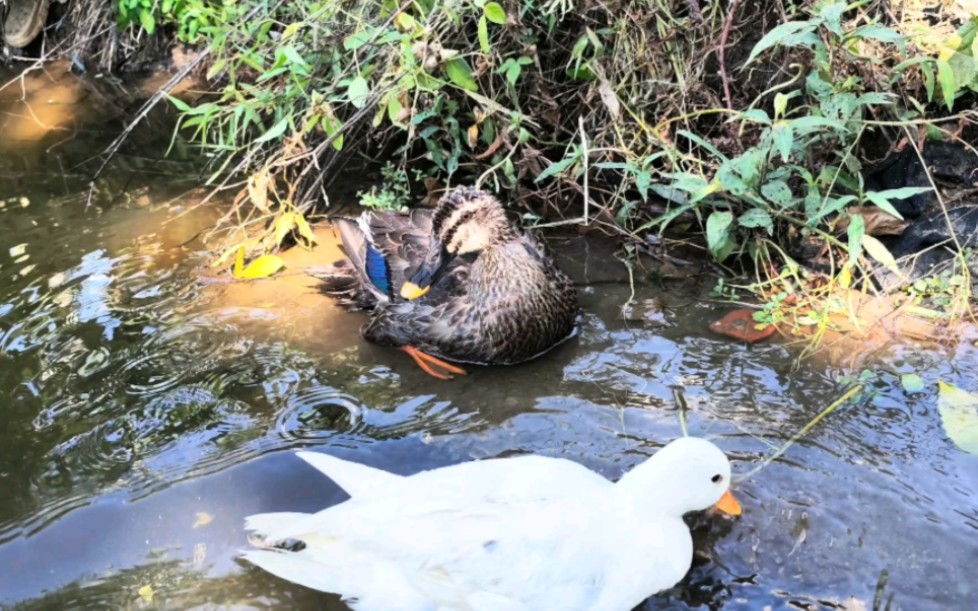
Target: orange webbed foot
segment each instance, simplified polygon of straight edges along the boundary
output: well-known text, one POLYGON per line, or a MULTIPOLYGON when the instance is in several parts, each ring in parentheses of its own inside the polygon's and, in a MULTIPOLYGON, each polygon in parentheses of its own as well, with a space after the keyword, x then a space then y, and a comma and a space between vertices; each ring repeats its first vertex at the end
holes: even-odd
POLYGON ((467 374, 465 370, 426 353, 412 346, 404 346, 400 348, 409 355, 423 371, 436 378, 444 380, 449 380, 454 377, 450 374, 463 375, 467 374))

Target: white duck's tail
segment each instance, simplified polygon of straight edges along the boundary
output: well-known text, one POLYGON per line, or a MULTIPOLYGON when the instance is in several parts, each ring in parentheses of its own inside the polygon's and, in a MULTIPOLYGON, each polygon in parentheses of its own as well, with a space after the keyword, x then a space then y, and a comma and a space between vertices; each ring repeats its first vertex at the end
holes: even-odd
POLYGON ((357 463, 341 459, 327 454, 307 451, 297 451, 297 456, 305 461, 321 473, 331 479, 352 497, 361 497, 381 493, 389 493, 391 488, 400 484, 405 478, 399 475, 357 463))

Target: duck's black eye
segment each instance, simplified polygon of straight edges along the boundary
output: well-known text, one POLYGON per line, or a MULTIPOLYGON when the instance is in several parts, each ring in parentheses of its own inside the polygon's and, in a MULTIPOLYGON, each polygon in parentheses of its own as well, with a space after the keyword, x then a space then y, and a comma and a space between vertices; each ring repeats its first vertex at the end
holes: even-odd
POLYGON ((723 481, 723 476, 720 474, 715 474, 710 480, 714 483, 719 483, 723 481))

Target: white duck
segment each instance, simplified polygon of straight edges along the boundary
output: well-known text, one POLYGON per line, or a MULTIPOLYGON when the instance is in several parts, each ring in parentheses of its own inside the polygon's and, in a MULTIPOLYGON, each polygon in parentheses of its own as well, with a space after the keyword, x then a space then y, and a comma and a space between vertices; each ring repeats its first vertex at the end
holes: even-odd
POLYGON ((463 463, 404 477, 321 454, 300 451, 298 455, 350 493, 351 499, 314 514, 270 513, 247 517, 246 527, 259 535, 261 549, 245 552, 244 558, 281 578, 322 591, 338 593, 357 611, 543 611, 629 611, 649 596, 678 583, 690 568, 693 550, 691 535, 681 516, 716 505, 726 513, 740 514, 740 507, 729 492, 730 470, 729 460, 714 444, 699 438, 679 438, 613 483, 573 461, 534 455, 463 463))

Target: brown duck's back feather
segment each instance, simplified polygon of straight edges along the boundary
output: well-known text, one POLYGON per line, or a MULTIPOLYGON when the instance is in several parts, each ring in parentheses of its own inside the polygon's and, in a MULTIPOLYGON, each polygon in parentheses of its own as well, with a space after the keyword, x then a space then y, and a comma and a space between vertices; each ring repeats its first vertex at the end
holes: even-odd
POLYGON ((373 243, 382 254, 390 269, 391 283, 397 290, 421 263, 428 252, 431 243, 433 211, 428 209, 414 209, 407 214, 371 213, 366 217, 373 243))
POLYGON ((364 336, 373 342, 392 346, 411 345, 431 354, 455 361, 483 364, 513 364, 533 359, 574 335, 579 311, 576 292, 570 280, 556 265, 539 243, 527 236, 521 236, 512 242, 496 245, 481 252, 471 263, 460 264, 441 282, 464 288, 449 298, 428 295, 418 300, 381 309, 364 330, 364 336))

